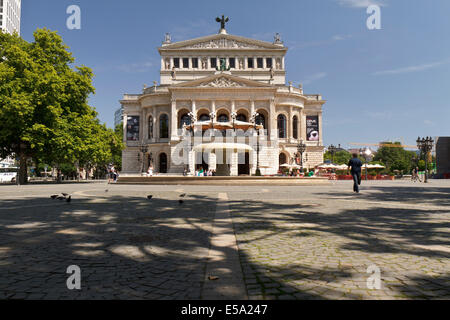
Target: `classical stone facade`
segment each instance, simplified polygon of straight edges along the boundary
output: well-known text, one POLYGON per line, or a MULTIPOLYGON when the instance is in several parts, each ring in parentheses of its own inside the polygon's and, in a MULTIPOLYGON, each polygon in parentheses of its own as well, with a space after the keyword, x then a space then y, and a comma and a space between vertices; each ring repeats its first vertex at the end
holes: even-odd
MULTIPOLYGON (((153 166, 156 173, 182 174, 186 170, 192 172, 201 165, 227 175, 254 174, 258 163, 262 174, 277 174, 281 164, 299 163, 297 145, 302 139, 307 147, 303 157, 303 166, 312 168, 323 161, 322 107, 325 102, 319 94, 305 94, 301 85, 295 88, 292 83, 286 84, 285 57, 287 50, 277 35, 272 43, 227 34, 223 28, 218 34, 196 39, 172 43, 170 36, 166 35, 165 40, 159 50, 161 58, 160 85, 154 82, 152 87, 144 87, 142 94, 125 94, 122 100, 124 125, 124 141, 127 147, 123 152, 123 174, 134 174, 146 171, 149 166, 153 166), (218 157, 222 159, 217 142, 214 148, 208 148, 208 143, 215 143, 211 139, 202 142, 202 147, 195 146, 193 135, 200 131, 199 137, 205 134, 205 126, 227 135, 223 129, 228 128, 231 133, 231 143, 237 143, 236 124, 246 132, 246 137, 257 137, 257 147, 253 144, 241 150, 232 147, 223 159, 228 169, 223 172, 219 167, 218 157), (175 155, 179 155, 179 144, 187 139, 194 144, 184 149, 186 162, 175 161, 175 155)), ((223 149, 229 148, 227 143, 223 149)))

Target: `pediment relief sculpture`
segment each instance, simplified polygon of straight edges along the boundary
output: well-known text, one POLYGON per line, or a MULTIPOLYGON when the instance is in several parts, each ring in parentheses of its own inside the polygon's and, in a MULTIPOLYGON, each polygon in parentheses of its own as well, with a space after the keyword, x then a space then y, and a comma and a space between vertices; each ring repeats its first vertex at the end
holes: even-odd
POLYGON ((236 82, 230 79, 228 79, 224 77, 220 77, 212 81, 203 83, 199 86, 202 87, 243 87, 245 86, 241 83, 236 82))

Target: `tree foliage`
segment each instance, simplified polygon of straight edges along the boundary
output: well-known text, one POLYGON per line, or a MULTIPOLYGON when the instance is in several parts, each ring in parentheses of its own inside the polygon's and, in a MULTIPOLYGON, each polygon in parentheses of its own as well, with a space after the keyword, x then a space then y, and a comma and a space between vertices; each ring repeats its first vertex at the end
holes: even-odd
POLYGON ((353 157, 352 156, 348 151, 342 150, 335 153, 333 157, 329 151, 327 151, 324 156, 325 161, 328 160, 332 161, 336 164, 340 164, 338 165, 344 164, 348 164, 349 160, 353 157))
POLYGON ((112 149, 122 149, 122 143, 112 131, 99 123, 95 110, 88 105, 88 97, 96 91, 92 84, 93 73, 87 66, 73 67, 74 59, 58 33, 45 29, 37 29, 34 34, 34 42, 28 43, 16 34, 12 35, 0 32, 0 104, 0 155, 4 157, 14 154, 20 158, 20 183, 26 182, 26 159, 32 157, 42 163, 47 163, 57 167, 64 163, 87 165, 101 164, 112 160, 112 149))
MULTIPOLYGON (((412 151, 408 151, 401 147, 392 147, 384 146, 379 148, 375 157, 374 158, 375 161, 378 161, 385 165, 390 172, 397 171, 405 173, 410 173, 415 165, 413 160, 417 154, 412 151)), ((400 142, 396 142, 394 143, 400 145, 400 142)), ((391 143, 382 143, 385 144, 393 144, 391 143)))

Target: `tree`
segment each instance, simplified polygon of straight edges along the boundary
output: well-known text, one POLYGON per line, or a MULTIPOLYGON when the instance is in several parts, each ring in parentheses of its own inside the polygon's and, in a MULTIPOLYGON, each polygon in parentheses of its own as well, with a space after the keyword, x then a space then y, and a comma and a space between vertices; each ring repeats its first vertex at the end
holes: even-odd
POLYGON ((333 157, 331 153, 328 151, 325 153, 324 158, 326 160, 330 160, 331 162, 334 158, 334 163, 337 164, 348 164, 349 160, 353 157, 352 156, 348 151, 342 150, 337 152, 336 152, 333 157))
POLYGON ((121 123, 115 127, 114 133, 114 137, 112 147, 112 161, 115 165, 117 170, 120 171, 122 170, 122 151, 125 147, 122 141, 123 141, 123 124, 121 123))
POLYGON ((53 164, 57 167, 64 163, 78 163, 84 165, 106 162, 112 158, 112 148, 123 148, 121 140, 117 141, 114 132, 98 122, 96 111, 87 104, 89 95, 95 92, 92 82, 93 73, 89 68, 82 66, 73 68, 74 59, 59 35, 46 29, 37 29, 34 34, 34 42, 28 43, 16 34, 12 35, 0 32, 0 104, 0 156, 5 157, 15 153, 20 159, 19 181, 22 184, 27 182, 27 159, 31 157, 42 163, 53 164))
MULTIPOLYGON (((390 172, 392 172, 396 170, 405 173, 409 173, 414 165, 413 160, 416 154, 411 151, 407 151, 401 147, 392 147, 384 146, 379 148, 375 157, 374 156, 374 161, 378 161, 385 165, 390 172)), ((388 142, 383 142, 383 144, 393 144, 388 142)), ((395 142, 394 144, 400 145, 400 142, 395 142)))

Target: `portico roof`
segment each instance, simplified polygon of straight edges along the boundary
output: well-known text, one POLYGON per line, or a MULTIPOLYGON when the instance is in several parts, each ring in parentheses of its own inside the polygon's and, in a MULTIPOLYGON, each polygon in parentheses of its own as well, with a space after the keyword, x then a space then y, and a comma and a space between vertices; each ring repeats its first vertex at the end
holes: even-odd
POLYGON ((265 50, 287 51, 287 48, 280 44, 274 44, 269 42, 227 34, 216 34, 207 36, 183 41, 166 44, 159 48, 160 53, 164 51, 181 50, 265 50))

